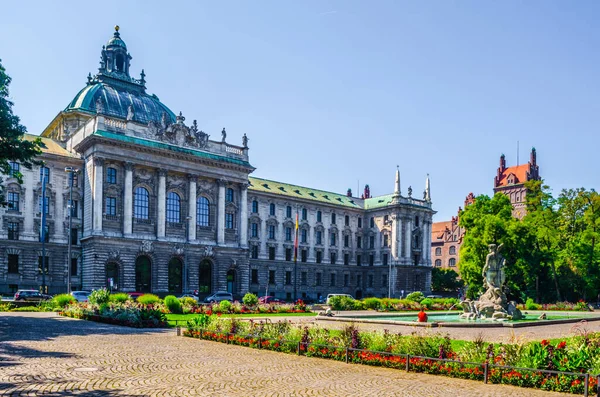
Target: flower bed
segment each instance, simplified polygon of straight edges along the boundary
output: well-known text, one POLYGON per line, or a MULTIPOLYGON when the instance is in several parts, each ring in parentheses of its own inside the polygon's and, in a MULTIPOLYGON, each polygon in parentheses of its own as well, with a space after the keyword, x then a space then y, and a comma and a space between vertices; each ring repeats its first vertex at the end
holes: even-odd
POLYGON ((348 326, 342 331, 323 328, 294 325, 288 322, 271 323, 263 322, 248 322, 203 315, 188 323, 182 335, 196 338, 225 343, 366 365, 378 366, 487 382, 579 394, 585 393, 587 379, 589 393, 598 389, 597 378, 587 374, 600 372, 600 334, 592 334, 580 329, 574 337, 554 344, 548 341, 506 344, 487 344, 480 340, 461 343, 461 347, 454 351, 452 342, 448 337, 392 334, 388 332, 359 332, 355 325, 348 326))
POLYGON ((59 315, 80 319, 118 325, 122 325, 139 328, 159 328, 168 327, 165 314, 158 308, 151 305, 144 305, 131 301, 121 302, 112 302, 99 304, 86 302, 73 304, 69 305, 60 311, 59 315))

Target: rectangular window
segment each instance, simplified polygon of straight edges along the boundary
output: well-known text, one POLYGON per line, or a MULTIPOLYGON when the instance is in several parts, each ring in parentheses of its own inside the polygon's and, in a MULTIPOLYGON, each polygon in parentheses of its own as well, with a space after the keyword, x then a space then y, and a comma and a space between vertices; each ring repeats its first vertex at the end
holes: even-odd
POLYGON ((349 247, 349 235, 345 235, 344 238, 344 247, 349 247))
POLYGON ((301 262, 305 263, 306 261, 307 263, 307 250, 305 249, 304 248, 301 252, 301 262))
POLYGON ((350 258, 349 254, 345 253, 347 254, 344 254, 344 265, 349 265, 349 256, 350 258))
POLYGON ((258 203, 255 199, 253 202, 252 200, 252 213, 258 213, 258 203))
POLYGON ((12 254, 8 254, 8 273, 19 273, 19 255, 12 254))
POLYGON ((286 248, 285 251, 285 260, 287 261, 291 261, 292 259, 292 249, 290 248, 286 248))
POLYGON ((71 230, 70 237, 72 246, 73 245, 78 245, 78 229, 76 228, 72 228, 71 230))
POLYGON ((370 236, 369 239, 369 249, 374 249, 375 245, 375 238, 374 236, 370 236))
POLYGON ((285 284, 287 285, 291 285, 292 283, 292 272, 290 271, 286 271, 285 274, 285 284))
POLYGON ((361 256, 362 255, 358 255, 357 254, 356 259, 357 266, 361 266, 362 265, 361 256))
POLYGON ((316 286, 321 286, 322 284, 322 273, 318 272, 316 274, 316 286))
POLYGON ((286 227, 285 232, 285 240, 287 241, 291 241, 292 239, 292 228, 290 227, 286 227))
POLYGON ((349 216, 347 215, 345 215, 345 226, 349 226, 350 221, 349 220, 349 216))
POLYGON ((269 207, 269 213, 271 216, 275 216, 275 212, 276 208, 274 203, 271 203, 269 207))
POLYGON ((335 233, 331 233, 330 245, 333 246, 337 245, 336 244, 336 235, 335 233))
POLYGON ((42 231, 40 226, 39 235, 39 242, 43 242, 42 241, 43 238, 44 242, 49 242, 49 227, 47 224, 44 229, 43 237, 42 235, 42 231))
POLYGON ((258 284, 258 269, 252 269, 251 272, 251 283, 254 284, 258 284))
POLYGON ((234 192, 232 188, 227 188, 226 191, 226 202, 233 202, 234 200, 234 192))
POLYGON ((362 237, 358 236, 357 237, 357 248, 362 249, 362 237))
POLYGON ((357 283, 356 282, 357 287, 361 287, 362 281, 362 277, 361 275, 357 275, 356 277, 357 283))
POLYGON ((252 259, 258 259, 258 247, 257 245, 253 245, 252 247, 251 254, 252 259))
POLYGON ((12 211, 19 211, 20 205, 19 207, 20 201, 20 194, 16 192, 8 192, 7 197, 8 209, 12 211))
POLYGON ((42 202, 44 202, 44 210, 46 214, 49 214, 49 209, 50 197, 46 196, 46 198, 44 201, 40 195, 39 198, 38 203, 39 201, 38 211, 41 215, 42 211, 42 202))
POLYGON ((116 197, 106 197, 105 202, 105 211, 106 215, 111 216, 116 216, 116 197))
POLYGON ((383 247, 388 247, 389 245, 389 237, 387 234, 383 236, 383 247))
POLYGON ((388 286, 388 279, 387 274, 383 274, 382 277, 382 285, 384 286, 388 286))
POLYGON ((40 170, 40 181, 41 183, 44 179, 45 176, 46 184, 50 183, 49 182, 49 168, 47 167, 41 167, 40 170))
POLYGON ((373 287, 374 281, 374 276, 372 275, 368 275, 368 287, 371 288, 373 287))
POLYGON ((349 276, 348 274, 344 274, 344 287, 348 287, 349 285, 349 276))
POLYGON ((20 172, 20 164, 16 162, 9 162, 9 177, 17 177, 17 176, 20 172))
POLYGON ((307 272, 301 272, 301 285, 307 285, 307 272))
POLYGON ((383 265, 388 265, 388 254, 383 254, 383 265))
POLYGON ((292 216, 292 208, 291 206, 287 206, 286 209, 286 216, 287 218, 291 218, 292 216))
POLYGON ((322 253, 321 251, 317 251, 316 254, 316 263, 322 263, 322 253))
POLYGON ((374 264, 374 256, 375 255, 371 254, 369 256, 369 266, 373 266, 374 264))
POLYGON ((234 229, 234 214, 230 213, 226 213, 226 225, 225 225, 227 229, 234 229))
POLYGON ((71 261, 71 276, 77 276, 78 272, 78 259, 76 258, 72 258, 71 261))
POLYGON ((321 211, 317 211, 317 222, 322 222, 322 213, 321 211))
POLYGON ((269 239, 275 239, 275 226, 273 225, 269 225, 269 239))
POLYGON ((317 231, 316 234, 316 243, 317 245, 321 245, 322 243, 322 233, 321 231, 317 231))
POLYGON ((302 211, 302 220, 307 220, 307 209, 303 208, 302 211))
POLYGON ((330 262, 331 264, 335 264, 337 260, 337 254, 335 252, 331 252, 330 257, 330 262))
POLYGON ((334 213, 332 213, 331 218, 331 222, 332 224, 336 224, 336 214, 334 213))
POLYGON ((359 217, 358 220, 358 228, 362 228, 362 217, 359 217))
POLYGON ((269 260, 275 260, 275 247, 269 247, 269 260))
POLYGON ((308 237, 308 233, 307 229, 302 229, 301 234, 301 242, 303 243, 307 243, 308 237))
POLYGON ((71 215, 73 218, 77 218, 78 216, 78 202, 77 200, 73 200, 71 206, 71 215))
POLYGON ((251 226, 251 237, 258 237, 258 224, 256 223, 252 223, 251 226))
POLYGON ((269 284, 275 284, 275 270, 269 270, 269 284))
MULTIPOLYGON (((49 274, 49 257, 45 257, 44 264, 45 274, 49 274)), ((42 258, 40 255, 38 258, 38 271, 40 275, 42 272, 42 258)))
POLYGON ((19 223, 17 222, 8 222, 8 239, 11 240, 19 240, 19 223))
POLYGON ((109 184, 116 184, 117 182, 117 170, 114 168, 107 168, 106 178, 106 182, 109 184))
POLYGON ((331 273, 330 276, 330 287, 335 287, 336 285, 336 275, 335 273, 331 273))

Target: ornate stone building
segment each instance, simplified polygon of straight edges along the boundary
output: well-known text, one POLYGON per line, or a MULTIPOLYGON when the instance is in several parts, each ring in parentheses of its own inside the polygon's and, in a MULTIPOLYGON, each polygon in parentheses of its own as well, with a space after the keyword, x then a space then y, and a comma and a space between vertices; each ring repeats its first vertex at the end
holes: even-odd
POLYGON ((181 113, 177 116, 154 95, 147 94, 144 70, 138 80, 130 76, 130 54, 117 29, 102 51, 99 70, 64 110, 59 112, 42 134, 46 148, 42 156, 44 166, 28 170, 15 163, 10 165, 24 174, 24 184, 18 184, 15 178, 4 177, 10 206, 0 209, 0 293, 41 286, 43 266, 49 293, 65 292, 69 271, 73 289, 91 289, 109 286, 120 291, 136 291, 163 294, 197 290, 203 296, 223 289, 240 296, 248 291, 292 300, 293 296, 314 298, 329 293, 350 293, 360 296, 393 296, 418 290, 429 291, 431 266, 430 247, 432 208, 428 180, 423 199, 401 196, 398 170, 394 193, 378 197, 357 198, 253 177, 245 134, 240 145, 229 144, 225 128, 217 141, 199 129, 195 119, 189 126, 181 113), (45 261, 42 257, 40 237, 41 212, 46 211, 45 261), (296 213, 299 218, 297 265, 292 262, 296 213), (79 169, 73 184, 73 202, 69 205, 70 184, 66 166, 79 169), (46 202, 41 199, 42 179, 47 177, 46 202), (66 258, 69 238, 73 245, 71 258, 66 258), (68 210, 72 212, 72 227, 69 231, 68 210))

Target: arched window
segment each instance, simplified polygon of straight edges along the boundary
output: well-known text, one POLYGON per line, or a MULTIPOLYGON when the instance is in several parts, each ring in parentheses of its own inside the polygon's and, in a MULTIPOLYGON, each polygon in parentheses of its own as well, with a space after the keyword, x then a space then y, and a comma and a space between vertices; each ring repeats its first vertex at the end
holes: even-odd
POLYGON ((441 256, 442 252, 441 248, 439 247, 438 246, 435 250, 435 255, 437 256, 441 256))
POLYGON ((456 254, 456 250, 455 246, 451 246, 449 249, 449 253, 450 255, 454 255, 456 254))
POLYGON ((269 207, 269 213, 271 216, 275 216, 275 208, 276 208, 274 203, 271 203, 269 207))
POLYGON ((199 283, 198 290, 199 294, 209 294, 212 290, 212 263, 208 260, 203 260, 199 266, 199 283))
POLYGON ((179 258, 172 258, 168 264, 168 289, 169 293, 174 293, 178 294, 182 292, 182 264, 179 258))
POLYGON ((232 188, 228 188, 226 191, 226 202, 233 202, 234 200, 234 192, 232 188))
POLYGON ((252 202, 252 213, 258 213, 258 201, 254 200, 252 202))
POLYGON ((149 219, 149 194, 147 190, 143 187, 139 187, 135 189, 134 198, 134 218, 141 219, 149 219))
POLYGON ((136 259, 135 266, 135 272, 136 292, 151 292, 151 276, 152 272, 151 267, 151 263, 150 259, 146 256, 141 256, 136 259))
POLYGON ((449 266, 451 267, 455 267, 456 265, 456 259, 454 258, 450 258, 449 261, 449 266))
POLYGON ((207 227, 210 225, 209 218, 209 200, 205 197, 199 197, 197 200, 197 226, 207 227))
POLYGON ((111 280, 112 282, 112 290, 118 290, 119 282, 119 264, 112 262, 108 262, 105 267, 106 277, 105 276, 106 284, 107 289, 111 289, 111 280))
POLYGON ((435 267, 441 267, 442 265, 442 263, 440 259, 436 259, 438 260, 435 260, 435 267))
POLYGON ((174 223, 180 223, 180 218, 181 213, 180 208, 180 197, 177 193, 173 192, 169 192, 167 197, 166 208, 166 216, 167 222, 174 223))

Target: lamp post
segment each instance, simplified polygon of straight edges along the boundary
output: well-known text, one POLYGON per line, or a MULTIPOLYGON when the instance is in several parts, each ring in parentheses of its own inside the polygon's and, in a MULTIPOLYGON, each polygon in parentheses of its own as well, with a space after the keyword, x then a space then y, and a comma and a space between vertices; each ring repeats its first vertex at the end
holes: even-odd
POLYGON ((184 248, 184 254, 183 277, 183 292, 185 295, 188 291, 188 279, 187 256, 187 252, 189 245, 189 233, 190 221, 192 217, 188 215, 185 219, 186 219, 186 228, 184 248))
POLYGON ((73 189, 74 175, 80 171, 78 169, 71 167, 65 167, 65 172, 69 174, 69 189, 70 187, 68 210, 69 225, 68 240, 67 265, 67 294, 71 294, 71 267, 72 245, 72 228, 73 206, 73 189))
MULTIPOLYGON (((392 263, 393 253, 391 254, 388 260, 388 268, 389 266, 388 275, 388 298, 391 298, 392 280, 392 263)), ((393 227, 393 221, 391 220, 387 220, 389 221, 384 222, 384 226, 388 226, 393 227)))

